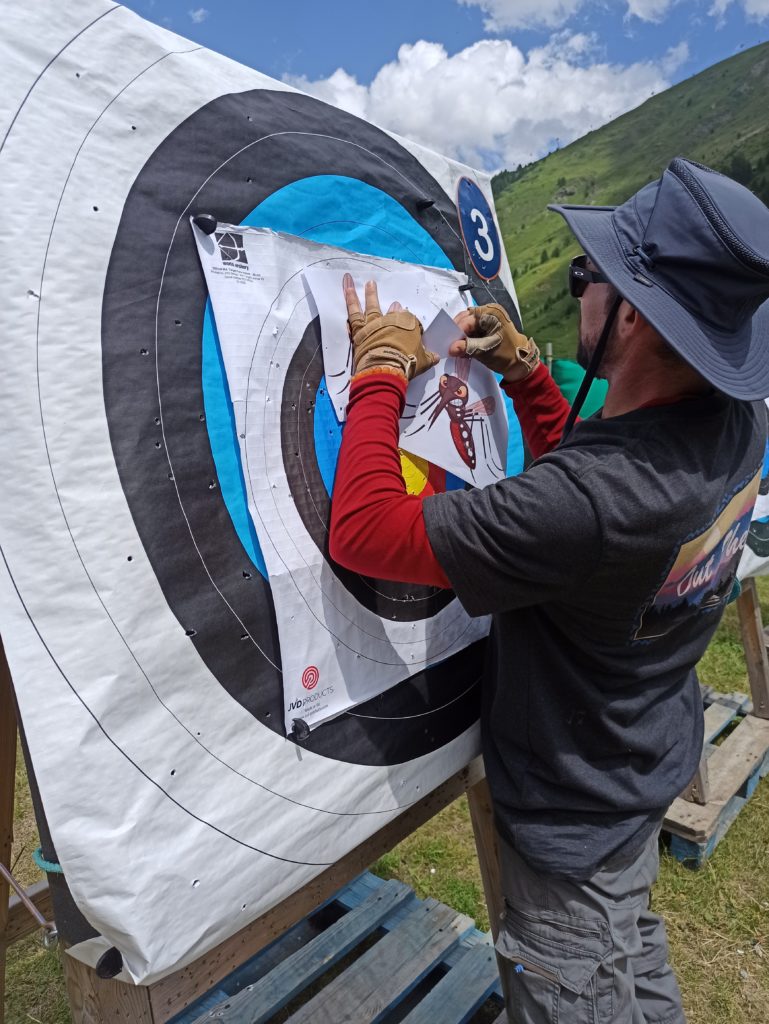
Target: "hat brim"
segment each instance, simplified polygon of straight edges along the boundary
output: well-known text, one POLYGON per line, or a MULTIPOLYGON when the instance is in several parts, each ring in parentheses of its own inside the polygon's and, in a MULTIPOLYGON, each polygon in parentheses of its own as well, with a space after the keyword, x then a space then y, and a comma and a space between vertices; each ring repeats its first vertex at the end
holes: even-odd
POLYGON ((673 349, 717 389, 733 397, 744 400, 757 400, 769 397, 769 300, 761 305, 755 315, 737 333, 725 333, 700 321, 653 279, 653 272, 639 274, 639 269, 633 266, 618 237, 612 217, 614 207, 550 205, 549 209, 561 214, 591 260, 614 287, 660 334, 673 349))

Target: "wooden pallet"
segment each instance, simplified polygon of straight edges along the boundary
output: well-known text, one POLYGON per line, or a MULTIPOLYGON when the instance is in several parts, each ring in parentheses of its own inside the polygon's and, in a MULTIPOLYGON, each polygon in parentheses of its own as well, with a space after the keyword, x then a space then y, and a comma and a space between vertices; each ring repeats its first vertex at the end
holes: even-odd
POLYGON ((707 800, 699 803, 679 797, 672 804, 665 818, 663 829, 670 835, 670 851, 680 861, 699 868, 712 853, 755 790, 761 777, 769 773, 769 720, 753 717, 751 700, 747 695, 738 693, 724 695, 703 686, 705 710, 704 753, 708 783, 707 800))
POLYGON ((332 900, 222 981, 173 1020, 172 1024, 266 1024, 283 1011, 279 1019, 287 1024, 365 1024, 386 1019, 411 1024, 466 1024, 482 1006, 495 1024, 505 1021, 495 953, 490 935, 479 932, 471 919, 432 899, 419 900, 410 888, 395 880, 384 881, 367 872, 338 893, 332 900))

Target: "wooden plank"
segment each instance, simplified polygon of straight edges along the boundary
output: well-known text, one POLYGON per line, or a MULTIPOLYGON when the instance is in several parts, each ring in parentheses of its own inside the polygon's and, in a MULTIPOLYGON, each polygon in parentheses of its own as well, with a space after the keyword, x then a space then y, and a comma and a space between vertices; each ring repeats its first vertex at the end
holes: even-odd
POLYGON ((201 1024, 212 1019, 228 1024, 263 1024, 367 937, 373 933, 394 908, 413 897, 411 890, 401 883, 393 880, 384 883, 361 904, 350 911, 305 946, 279 964, 264 978, 197 1018, 192 1024, 201 1024))
POLYGON ((480 944, 466 951, 461 959, 431 990, 402 1022, 402 1024, 434 1024, 439 1021, 443 1024, 465 1024, 485 1001, 494 989, 499 976, 494 946, 480 944))
POLYGON ((685 789, 680 795, 683 800, 703 805, 710 799, 710 790, 708 766, 708 753, 705 749, 700 759, 697 770, 691 781, 685 789))
MULTIPOLYGON (((8 945, 29 936, 39 929, 39 925, 18 897, 14 895, 10 900, 6 933, 6 940, 8 945)), ((53 913, 50 889, 47 880, 43 879, 26 889, 27 895, 39 911, 47 920, 51 920, 53 913)))
POLYGON ((704 711, 704 726, 703 753, 694 777, 680 795, 681 799, 703 805, 711 798, 708 765, 708 761, 714 750, 712 742, 737 715, 737 711, 731 704, 713 703, 704 711))
MULTIPOLYGON (((17 737, 16 713, 10 672, 0 638, 0 860, 6 867, 10 867, 13 831, 17 737)), ((0 877, 0 1024, 4 1018, 6 959, 8 941, 9 897, 9 887, 4 878, 0 877)))
POLYGON ((711 798, 705 806, 699 806, 677 798, 670 807, 664 821, 663 828, 698 843, 706 842, 716 829, 720 816, 729 800, 734 796, 754 770, 762 761, 769 747, 769 721, 748 715, 713 753, 709 760, 709 770, 711 798))
POLYGON ((495 942, 498 935, 499 925, 504 909, 497 841, 497 832, 494 819, 492 803, 487 781, 485 777, 468 789, 467 795, 482 880, 492 935, 495 942))
POLYGON ((451 946, 458 942, 462 935, 474 926, 470 919, 433 900, 426 900, 397 928, 388 934, 356 960, 354 964, 333 980, 290 1018, 288 1024, 373 1024, 394 1008, 432 969, 451 946))
POLYGON ((162 1024, 180 1011, 326 901, 353 878, 467 790, 484 776, 482 761, 479 757, 472 762, 388 824, 283 902, 186 967, 150 986, 150 997, 156 1021, 162 1024))
POLYGON ((99 979, 93 970, 64 952, 62 959, 73 1024, 102 1024, 106 1022, 123 1021, 127 1024, 155 1024, 151 1009, 148 988, 110 980, 99 979))
MULTIPOLYGON (((382 880, 366 871, 337 894, 335 901, 341 906, 351 908, 356 905, 372 891, 382 884, 382 880)), ((481 932, 476 928, 463 938, 459 944, 448 951, 441 961, 441 968, 450 969, 457 964, 468 949, 480 944, 488 945, 488 933, 481 932)), ((411 907, 402 906, 395 909, 382 924, 383 931, 392 931, 409 914, 411 907)), ((501 996, 501 987, 498 983, 495 992, 501 996)))
POLYGON ((711 743, 721 734, 726 727, 736 716, 736 711, 730 706, 718 703, 713 703, 704 711, 704 745, 711 743))
POLYGON ((753 715, 763 719, 769 719, 769 658, 765 641, 759 600, 755 580, 751 578, 743 581, 741 594, 736 601, 753 703, 753 715))

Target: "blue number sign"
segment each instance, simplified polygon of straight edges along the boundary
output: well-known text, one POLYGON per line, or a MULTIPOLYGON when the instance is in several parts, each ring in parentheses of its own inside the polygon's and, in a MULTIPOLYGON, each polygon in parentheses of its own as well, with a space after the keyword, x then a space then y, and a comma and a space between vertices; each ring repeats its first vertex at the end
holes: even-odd
POLYGON ((488 202, 477 184, 469 177, 462 177, 459 182, 457 193, 457 204, 461 228, 466 249, 476 272, 482 278, 489 281, 499 276, 501 260, 501 243, 493 215, 488 202))

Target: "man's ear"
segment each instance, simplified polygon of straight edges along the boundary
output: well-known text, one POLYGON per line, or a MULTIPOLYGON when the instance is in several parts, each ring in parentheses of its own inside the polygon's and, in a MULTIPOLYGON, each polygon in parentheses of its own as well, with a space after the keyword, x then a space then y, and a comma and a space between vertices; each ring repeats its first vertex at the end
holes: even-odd
POLYGON ((628 334, 638 334, 644 332, 654 330, 648 322, 638 310, 623 299, 619 307, 617 315, 617 328, 621 333, 628 334))

